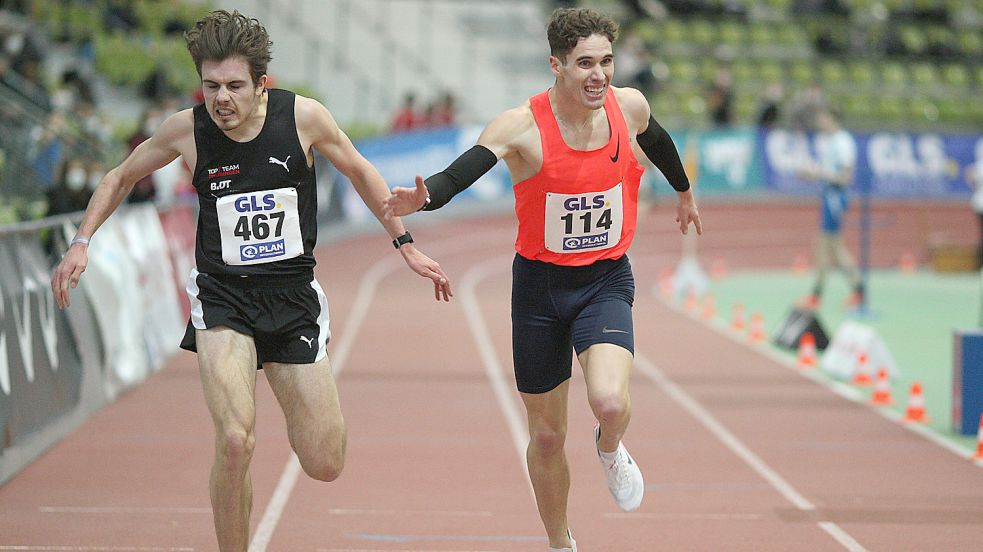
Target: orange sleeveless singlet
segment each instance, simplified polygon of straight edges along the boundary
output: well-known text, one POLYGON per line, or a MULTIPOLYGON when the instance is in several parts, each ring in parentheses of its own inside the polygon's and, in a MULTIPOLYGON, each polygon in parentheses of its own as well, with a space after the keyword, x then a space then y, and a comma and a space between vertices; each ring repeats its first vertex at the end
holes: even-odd
POLYGON ((625 254, 633 239, 636 226, 639 182, 644 170, 632 151, 628 127, 613 92, 609 87, 604 105, 611 133, 608 143, 599 149, 584 151, 573 150, 565 143, 552 110, 547 90, 529 99, 540 134, 543 154, 542 168, 536 175, 514 185, 516 215, 518 220, 516 251, 525 258, 566 266, 585 266, 603 259, 616 259, 625 254))

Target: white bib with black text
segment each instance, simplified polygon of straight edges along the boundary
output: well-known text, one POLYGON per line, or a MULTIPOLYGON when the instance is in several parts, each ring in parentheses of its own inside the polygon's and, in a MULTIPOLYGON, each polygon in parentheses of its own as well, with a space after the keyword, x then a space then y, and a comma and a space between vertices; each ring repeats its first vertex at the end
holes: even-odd
POLYGON ((605 191, 576 194, 563 194, 547 192, 546 197, 545 230, 545 248, 551 252, 565 254, 606 249, 616 246, 620 242, 623 220, 622 184, 620 183, 605 191))
POLYGON ((297 206, 297 191, 293 187, 228 195, 218 199, 216 203, 221 239, 223 260, 230 265, 250 265, 268 263, 296 257, 304 253, 297 206))

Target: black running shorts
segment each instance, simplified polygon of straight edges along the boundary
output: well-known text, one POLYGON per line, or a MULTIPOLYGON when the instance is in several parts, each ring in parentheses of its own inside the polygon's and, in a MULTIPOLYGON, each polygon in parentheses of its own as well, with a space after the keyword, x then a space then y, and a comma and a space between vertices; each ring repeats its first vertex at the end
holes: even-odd
POLYGON ((257 282, 255 278, 215 277, 193 270, 188 283, 187 292, 191 301, 192 313, 181 348, 196 352, 195 330, 224 326, 254 338, 259 368, 266 362, 305 364, 317 362, 325 357, 330 336, 328 304, 324 292, 312 275, 300 277, 269 279, 257 282))
POLYGON ((518 391, 525 393, 543 393, 551 390, 570 377, 574 349, 578 355, 594 344, 611 343, 634 352, 632 309, 635 289, 633 276, 627 255, 615 260, 602 260, 587 266, 568 267, 532 260, 516 255, 513 263, 512 314, 513 361, 518 391))

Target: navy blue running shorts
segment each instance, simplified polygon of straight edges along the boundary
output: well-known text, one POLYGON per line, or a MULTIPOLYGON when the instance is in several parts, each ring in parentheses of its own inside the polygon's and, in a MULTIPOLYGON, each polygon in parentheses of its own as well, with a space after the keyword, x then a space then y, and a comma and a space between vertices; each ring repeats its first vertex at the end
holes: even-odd
POLYGON ((312 274, 286 278, 265 279, 226 277, 220 278, 201 273, 194 269, 191 274, 186 288, 193 308, 181 348, 196 352, 196 330, 225 326, 254 339, 259 369, 266 362, 294 364, 310 364, 323 359, 327 353, 327 344, 330 337, 328 304, 324 292, 312 274))
POLYGON ((512 316, 513 362, 519 392, 535 394, 548 392, 570 378, 574 350, 579 354, 598 343, 611 343, 634 353, 632 309, 635 290, 633 275, 627 255, 615 260, 601 260, 587 266, 563 266, 532 260, 516 255, 513 263, 512 316))

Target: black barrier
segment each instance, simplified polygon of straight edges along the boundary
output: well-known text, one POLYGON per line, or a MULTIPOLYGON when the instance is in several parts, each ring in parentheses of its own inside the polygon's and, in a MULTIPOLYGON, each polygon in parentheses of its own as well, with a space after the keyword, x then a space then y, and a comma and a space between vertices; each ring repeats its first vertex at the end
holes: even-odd
POLYGON ((15 445, 23 437, 39 430, 75 408, 79 404, 82 365, 66 315, 58 309, 49 284, 50 265, 47 254, 43 251, 39 232, 0 235, 0 427, 3 437, 0 449, 15 445))
POLYGON ((800 337, 806 332, 813 333, 817 350, 825 350, 829 343, 829 338, 822 326, 814 310, 799 308, 793 308, 780 325, 776 331, 774 340, 775 344, 788 349, 797 350, 800 337))

